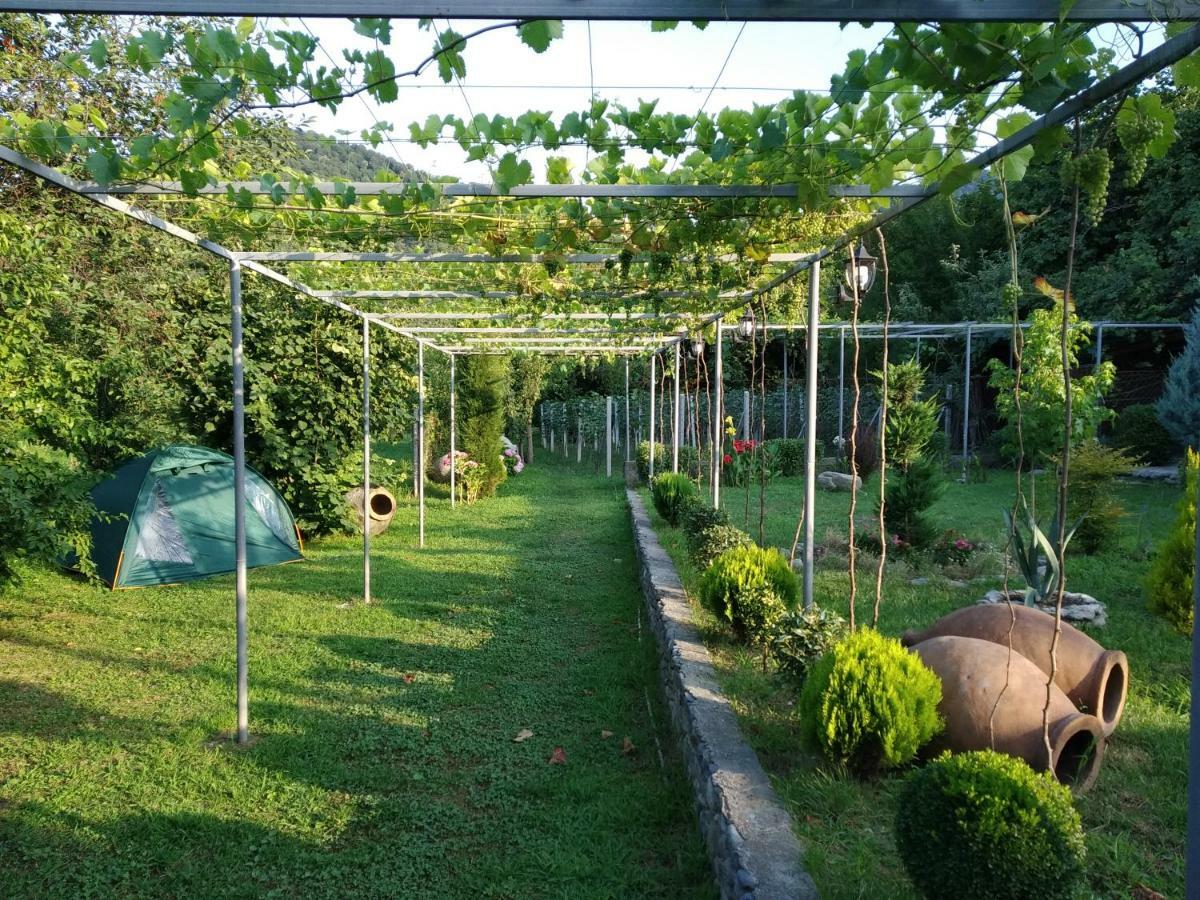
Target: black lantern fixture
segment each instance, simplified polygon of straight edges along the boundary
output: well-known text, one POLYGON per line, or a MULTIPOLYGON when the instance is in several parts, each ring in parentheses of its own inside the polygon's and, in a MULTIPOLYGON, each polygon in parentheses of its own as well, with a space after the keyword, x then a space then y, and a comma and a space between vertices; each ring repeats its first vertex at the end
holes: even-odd
POLYGON ((855 287, 857 287, 857 296, 860 298, 871 290, 876 274, 877 259, 869 253, 864 243, 860 243, 857 249, 853 254, 853 260, 847 259, 844 268, 844 278, 845 286, 842 290, 842 298, 846 301, 852 300, 855 295, 855 287))
POLYGON ((703 355, 705 348, 705 342, 703 337, 699 335, 694 335, 690 341, 690 347, 692 355, 698 358, 703 355))
POLYGON ((751 338, 754 332, 755 326, 755 319, 751 310, 747 308, 744 314, 737 323, 735 333, 736 337, 741 340, 745 340, 751 338))

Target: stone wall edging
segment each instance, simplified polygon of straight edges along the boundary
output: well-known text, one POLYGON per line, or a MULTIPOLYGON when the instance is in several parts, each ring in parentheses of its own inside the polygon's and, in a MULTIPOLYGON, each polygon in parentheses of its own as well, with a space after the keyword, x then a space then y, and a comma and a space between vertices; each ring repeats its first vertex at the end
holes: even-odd
POLYGON ((677 742, 685 761, 689 781, 699 813, 700 827, 723 900, 817 900, 816 886, 802 866, 803 851, 793 831, 791 819, 752 750, 740 732, 735 714, 721 691, 709 655, 692 620, 691 609, 676 568, 658 540, 640 495, 627 489, 644 597, 659 653, 661 683, 677 742))

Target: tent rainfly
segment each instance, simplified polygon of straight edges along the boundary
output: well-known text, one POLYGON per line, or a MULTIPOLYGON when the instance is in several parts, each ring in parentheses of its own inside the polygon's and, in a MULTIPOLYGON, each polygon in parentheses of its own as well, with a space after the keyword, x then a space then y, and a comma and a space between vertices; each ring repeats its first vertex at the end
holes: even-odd
MULTIPOLYGON (((235 570, 234 461, 229 455, 209 448, 176 445, 153 450, 123 465, 90 491, 98 513, 92 524, 93 558, 99 576, 114 589, 185 582, 235 570)), ((260 567, 302 559, 300 536, 289 507, 276 489, 259 473, 246 466, 246 547, 248 567, 260 567)))

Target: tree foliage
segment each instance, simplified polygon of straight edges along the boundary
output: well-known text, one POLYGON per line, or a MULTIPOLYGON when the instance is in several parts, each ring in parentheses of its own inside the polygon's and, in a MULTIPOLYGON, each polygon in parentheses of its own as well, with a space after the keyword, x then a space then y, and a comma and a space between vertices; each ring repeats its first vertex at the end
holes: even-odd
MULTIPOLYGON (((1025 454, 1040 464, 1048 460, 1061 448, 1066 396, 1062 373, 1061 325, 1063 300, 1058 299, 1051 308, 1036 309, 1031 314, 1021 359, 1020 414, 1025 454)), ((1090 374, 1074 376, 1071 381, 1072 413, 1072 444, 1095 438, 1099 424, 1112 416, 1101 402, 1115 380, 1115 366, 1105 361, 1090 374)), ((989 384, 997 391, 996 408, 1004 424, 1003 434, 1007 451, 1015 457, 1017 450, 1016 428, 1018 412, 1014 396, 1015 372, 1001 361, 994 359, 989 362, 989 384)), ((1069 364, 1073 367, 1078 364, 1080 351, 1088 345, 1091 327, 1071 311, 1067 350, 1069 364)))
POLYGON ((1172 362, 1162 396, 1157 405, 1159 421, 1180 445, 1196 448, 1200 446, 1200 304, 1192 312, 1192 318, 1186 329, 1186 343, 1183 352, 1172 362))

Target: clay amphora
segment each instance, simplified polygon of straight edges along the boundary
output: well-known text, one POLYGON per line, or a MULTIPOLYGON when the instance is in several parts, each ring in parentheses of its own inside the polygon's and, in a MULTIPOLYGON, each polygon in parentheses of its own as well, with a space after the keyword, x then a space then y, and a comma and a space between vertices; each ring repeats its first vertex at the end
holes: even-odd
MULTIPOLYGON (((1100 719, 1106 737, 1111 735, 1122 715, 1128 688, 1128 662, 1124 652, 1106 649, 1090 637, 1064 621, 1057 651, 1058 662, 1054 682, 1080 710, 1093 714, 1100 719)), ((912 630, 903 634, 902 643, 910 646, 936 636, 956 636, 971 637, 1007 646, 1011 629, 1013 649, 1046 673, 1050 673, 1050 647, 1054 632, 1054 617, 1040 610, 1015 604, 1011 608, 1006 604, 967 606, 943 617, 924 630, 912 630)))
POLYGON ((1079 792, 1086 790, 1096 778, 1105 743, 1102 725, 1095 716, 1079 712, 1058 686, 1050 686, 1050 756, 1048 760, 1042 724, 1047 688, 1047 676, 1031 662, 1016 652, 1010 654, 1007 648, 988 641, 968 637, 946 636, 929 638, 911 648, 942 679, 943 697, 938 709, 946 721, 946 730, 933 741, 930 749, 963 752, 990 748, 1024 759, 1037 771, 1051 770, 1058 780, 1079 792))

